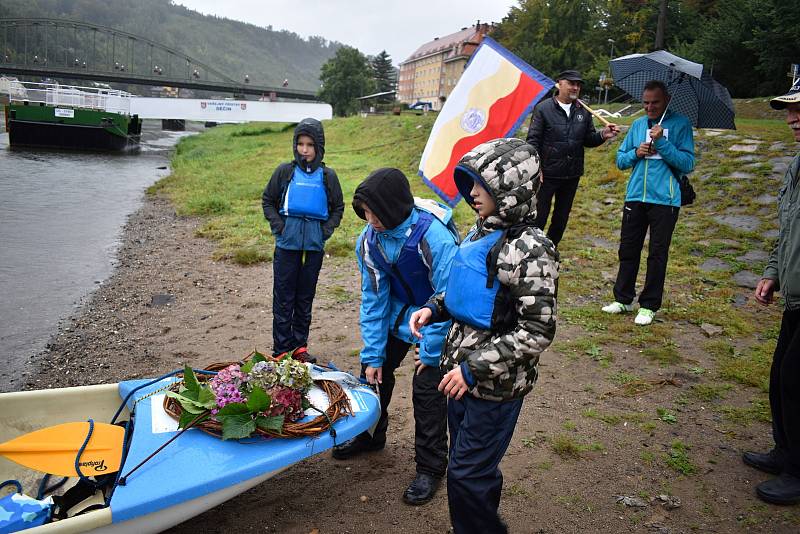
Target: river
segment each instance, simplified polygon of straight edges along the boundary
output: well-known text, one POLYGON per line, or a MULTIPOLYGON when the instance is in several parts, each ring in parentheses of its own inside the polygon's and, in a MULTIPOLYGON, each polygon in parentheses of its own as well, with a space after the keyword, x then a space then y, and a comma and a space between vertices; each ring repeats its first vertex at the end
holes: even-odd
POLYGON ((117 249, 126 218, 142 204, 145 189, 169 173, 168 164, 172 149, 179 139, 191 132, 169 132, 160 130, 160 121, 145 121, 140 153, 117 155, 31 150, 11 150, 8 145, 8 135, 0 113, 0 392, 21 389, 25 376, 33 371, 31 363, 35 357, 47 358, 42 351, 62 320, 70 316, 88 295, 112 273, 117 249))

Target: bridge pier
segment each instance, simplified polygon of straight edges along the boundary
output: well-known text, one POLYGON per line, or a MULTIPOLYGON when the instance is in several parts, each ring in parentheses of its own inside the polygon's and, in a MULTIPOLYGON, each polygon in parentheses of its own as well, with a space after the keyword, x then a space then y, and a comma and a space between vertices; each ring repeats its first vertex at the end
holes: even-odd
POLYGON ((162 119, 162 130, 177 131, 185 131, 186 127, 186 121, 182 119, 162 119))

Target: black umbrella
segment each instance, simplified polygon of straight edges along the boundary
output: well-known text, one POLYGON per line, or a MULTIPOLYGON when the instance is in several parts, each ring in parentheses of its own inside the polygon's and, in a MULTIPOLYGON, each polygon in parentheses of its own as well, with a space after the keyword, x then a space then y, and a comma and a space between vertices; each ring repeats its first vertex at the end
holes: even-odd
POLYGON ((702 64, 692 62, 662 50, 646 54, 633 54, 613 59, 610 63, 614 83, 636 99, 640 99, 646 83, 651 80, 659 80, 665 83, 671 96, 669 109, 687 116, 696 128, 714 128, 735 129, 734 118, 734 107, 728 90, 705 72, 702 64))

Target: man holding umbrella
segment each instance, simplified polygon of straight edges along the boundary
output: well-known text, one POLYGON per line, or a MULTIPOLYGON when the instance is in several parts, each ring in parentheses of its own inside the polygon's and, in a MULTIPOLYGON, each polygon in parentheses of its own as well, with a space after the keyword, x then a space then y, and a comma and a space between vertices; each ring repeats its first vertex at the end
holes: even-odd
MULTIPOLYGON (((764 306, 772 302, 775 291, 779 289, 783 295, 785 308, 771 368, 769 394, 775 447, 767 453, 745 452, 742 459, 745 463, 758 469, 778 476, 756 486, 757 495, 764 501, 775 504, 795 504, 800 502, 800 265, 797 261, 800 250, 800 203, 798 181, 800 177, 800 153, 794 159, 787 170, 779 196, 779 216, 780 230, 778 242, 771 255, 763 276, 755 291, 755 299, 764 306)), ((771 100, 770 104, 774 109, 787 111, 786 121, 793 133, 795 140, 800 142, 800 80, 797 80, 787 94, 771 100)))
POLYGON ((616 160, 618 168, 622 170, 633 168, 628 181, 623 213, 618 255, 620 263, 614 289, 615 301, 601 309, 605 312, 613 314, 633 311, 633 301, 636 295, 635 286, 645 236, 649 229, 650 237, 645 284, 639 297, 639 310, 634 322, 639 325, 649 325, 661 305, 670 243, 681 205, 681 197, 678 179, 680 175, 691 172, 695 164, 692 125, 687 117, 667 109, 670 98, 666 85, 657 79, 645 83, 641 98, 646 115, 634 122, 618 150, 616 160))

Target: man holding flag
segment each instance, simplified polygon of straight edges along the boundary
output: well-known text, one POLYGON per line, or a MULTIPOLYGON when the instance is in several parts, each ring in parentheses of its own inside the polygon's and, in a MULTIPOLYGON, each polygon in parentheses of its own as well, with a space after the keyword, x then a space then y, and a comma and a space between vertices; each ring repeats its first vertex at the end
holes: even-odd
POLYGON ((536 148, 542 159, 543 184, 537 196, 537 214, 535 225, 543 231, 550 214, 551 204, 555 196, 555 205, 547 236, 557 247, 565 230, 580 178, 584 170, 584 147, 593 148, 616 136, 619 130, 616 124, 609 124, 600 132, 596 132, 590 112, 578 100, 583 83, 580 73, 575 70, 566 70, 559 74, 556 80, 557 91, 556 95, 539 103, 534 110, 527 138, 527 142, 536 148))

